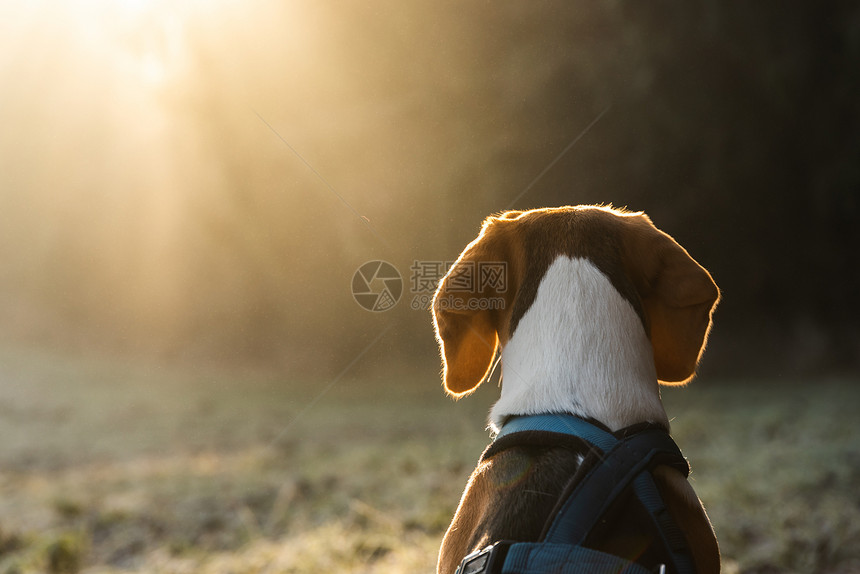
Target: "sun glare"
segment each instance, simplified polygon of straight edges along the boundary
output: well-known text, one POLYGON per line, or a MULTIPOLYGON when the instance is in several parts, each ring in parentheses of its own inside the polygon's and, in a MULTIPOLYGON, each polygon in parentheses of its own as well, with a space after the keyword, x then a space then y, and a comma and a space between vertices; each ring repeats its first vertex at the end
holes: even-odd
POLYGON ((109 0, 95 0, 90 6, 89 14, 84 16, 95 28, 109 53, 115 56, 117 72, 125 81, 144 89, 157 89, 167 83, 180 64, 183 56, 183 30, 178 13, 179 6, 155 0, 122 0, 114 3, 109 0))
POLYGON ((187 27, 202 21, 212 22, 222 15, 226 0, 177 0, 172 2, 167 0, 70 0, 66 2, 35 2, 27 8, 27 18, 34 27, 52 26, 60 32, 49 35, 45 42, 63 46, 64 51, 70 50, 85 54, 78 63, 89 68, 89 72, 103 77, 110 76, 124 84, 135 85, 140 89, 161 89, 182 75, 182 69, 188 59, 187 27))
POLYGON ((117 3, 126 14, 133 16, 141 13, 149 6, 153 4, 152 0, 119 0, 117 3))

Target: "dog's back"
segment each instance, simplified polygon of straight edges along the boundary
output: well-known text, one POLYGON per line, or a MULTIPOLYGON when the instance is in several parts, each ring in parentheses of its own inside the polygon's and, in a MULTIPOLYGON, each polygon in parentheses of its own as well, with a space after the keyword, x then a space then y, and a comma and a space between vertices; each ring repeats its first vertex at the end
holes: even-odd
MULTIPOLYGON (((510 448, 503 448, 483 460, 473 473, 443 542, 439 558, 439 572, 454 572, 463 557, 496 541, 539 542, 545 533, 566 493, 579 483, 598 461, 588 460, 589 450, 575 446, 520 445, 510 448)), ((648 513, 634 501, 630 493, 625 493, 588 537, 587 544, 589 548, 650 567, 666 562, 667 558, 661 537, 652 527, 648 513)), ((661 496, 665 500, 673 520, 683 531, 698 572, 718 572, 720 563, 717 542, 704 509, 684 477, 669 467, 661 466, 655 469, 654 477, 661 496)))
POLYGON ((448 565, 442 572, 452 572, 466 554, 499 540, 537 541, 568 482, 576 473, 585 454, 561 447, 518 446, 498 453, 481 463, 472 475, 446 537, 440 562, 448 565))

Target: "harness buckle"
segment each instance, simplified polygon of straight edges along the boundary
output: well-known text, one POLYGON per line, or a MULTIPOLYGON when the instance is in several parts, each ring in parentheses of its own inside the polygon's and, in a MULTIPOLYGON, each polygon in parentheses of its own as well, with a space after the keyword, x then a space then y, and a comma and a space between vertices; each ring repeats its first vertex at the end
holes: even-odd
POLYGON ((468 555, 462 560, 455 574, 494 574, 497 570, 503 564, 509 548, 513 542, 507 541, 500 541, 468 555))

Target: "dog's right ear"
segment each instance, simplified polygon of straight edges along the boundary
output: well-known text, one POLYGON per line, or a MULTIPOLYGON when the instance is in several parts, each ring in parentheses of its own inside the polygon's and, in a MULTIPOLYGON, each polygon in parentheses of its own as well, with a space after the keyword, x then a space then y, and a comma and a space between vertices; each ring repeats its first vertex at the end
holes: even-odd
POLYGON ((444 386, 449 394, 459 397, 474 391, 488 375, 499 341, 499 335, 504 317, 510 314, 506 312, 513 286, 509 285, 510 275, 506 245, 507 229, 518 214, 511 212, 496 218, 487 218, 478 237, 468 245, 440 283, 435 293, 432 307, 435 331, 442 359, 444 386), (482 285, 480 280, 481 264, 503 264, 505 276, 502 280, 504 287, 482 285), (506 301, 501 307, 481 299, 493 298, 506 301))
POLYGON ((631 274, 639 292, 648 321, 649 335, 652 344, 658 380, 664 384, 685 384, 695 375, 696 367, 704 350, 712 322, 712 315, 720 297, 719 289, 706 269, 699 264, 672 237, 656 228, 648 217, 643 214, 626 215, 627 259, 631 274))

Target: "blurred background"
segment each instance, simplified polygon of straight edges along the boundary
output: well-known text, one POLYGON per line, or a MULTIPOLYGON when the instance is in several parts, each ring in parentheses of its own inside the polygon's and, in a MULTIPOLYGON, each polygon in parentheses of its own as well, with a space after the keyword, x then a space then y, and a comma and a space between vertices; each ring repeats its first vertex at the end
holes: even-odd
POLYGON ((704 369, 719 374, 856 372, 860 363, 860 274, 857 255, 860 230, 860 7, 852 1, 602 2, 368 2, 103 0, 43 1, 0 3, 0 336, 7 343, 171 361, 252 365, 324 376, 339 372, 387 327, 371 361, 438 369, 429 313, 410 308, 410 268, 415 261, 451 261, 476 234, 485 215, 505 209, 602 202, 645 211, 711 272, 724 292, 704 369), (404 297, 394 309, 374 315, 357 305, 350 291, 353 273, 363 262, 378 259, 392 263, 404 276, 404 297))

